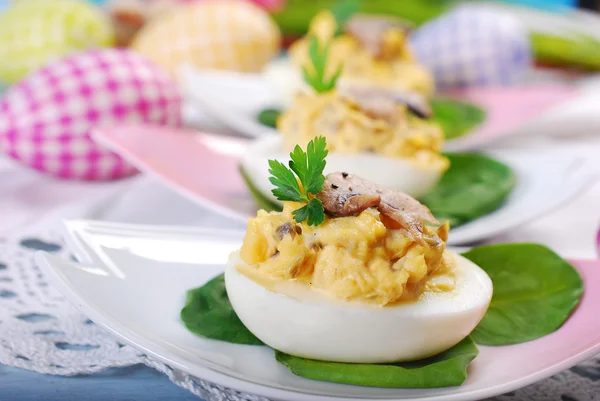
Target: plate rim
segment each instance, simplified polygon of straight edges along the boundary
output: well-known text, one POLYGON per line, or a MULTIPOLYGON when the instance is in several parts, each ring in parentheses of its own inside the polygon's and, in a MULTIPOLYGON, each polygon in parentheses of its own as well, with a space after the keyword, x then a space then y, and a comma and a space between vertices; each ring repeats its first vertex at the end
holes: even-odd
MULTIPOLYGON (((303 393, 287 389, 283 389, 249 381, 222 373, 205 366, 186 361, 184 357, 174 356, 169 356, 169 352, 160 345, 118 322, 100 308, 91 304, 70 285, 59 268, 55 268, 52 259, 60 260, 59 256, 49 254, 48 252, 39 251, 34 254, 34 261, 48 277, 53 285, 73 304, 88 317, 131 346, 165 363, 170 366, 181 370, 200 380, 205 380, 229 388, 273 399, 296 401, 338 401, 349 398, 308 393, 303 393)), ((415 401, 419 400, 442 401, 464 401, 475 400, 498 395, 521 388, 565 370, 595 355, 600 353, 600 341, 599 343, 561 362, 517 380, 506 383, 472 391, 468 393, 459 393, 411 398, 388 398, 387 401, 415 401)), ((380 398, 358 398, 350 398, 355 401, 380 401, 380 398)), ((60 261, 76 268, 82 264, 72 262, 65 259, 60 261)), ((80 223, 91 222, 88 220, 71 220, 64 223, 74 222, 80 223)), ((122 224, 121 226, 138 227, 144 225, 132 224, 122 224)), ((187 231, 198 231, 194 227, 187 231)), ((218 231, 236 231, 223 229, 218 231)), ((167 226, 171 229, 178 226, 167 226)), ((107 225, 114 226, 110 221, 107 225)), ((205 231, 215 231, 209 228, 205 231)))
MULTIPOLYGON (((220 215, 245 224, 247 223, 247 217, 243 217, 241 214, 226 207, 224 207, 215 202, 210 201, 198 196, 192 191, 184 186, 172 183, 170 179, 149 166, 145 161, 133 154, 133 152, 121 146, 111 139, 103 135, 101 130, 92 130, 91 135, 92 139, 124 159, 138 170, 155 178, 162 184, 192 202, 198 205, 214 212, 220 215)), ((188 135, 203 135, 207 136, 210 134, 203 132, 196 132, 188 130, 181 130, 181 132, 187 132, 188 135)), ((139 127, 144 126, 139 124, 134 124, 135 127, 139 127)), ((122 126, 121 129, 128 127, 122 126)))

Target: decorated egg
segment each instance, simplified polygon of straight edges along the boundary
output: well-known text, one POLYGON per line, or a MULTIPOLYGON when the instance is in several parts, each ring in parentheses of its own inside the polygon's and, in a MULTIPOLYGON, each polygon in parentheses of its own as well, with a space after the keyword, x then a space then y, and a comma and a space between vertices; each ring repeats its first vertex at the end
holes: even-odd
POLYGON ((181 98, 178 87, 168 74, 144 57, 129 50, 106 49, 87 51, 71 56, 42 68, 8 90, 0 101, 0 151, 33 168, 63 178, 90 180, 105 180, 119 178, 133 174, 137 171, 118 156, 95 143, 90 134, 95 128, 127 123, 150 123, 176 127, 181 125, 181 98))
MULTIPOLYGON (((113 0, 108 3, 109 13, 113 20, 116 32, 117 44, 120 46, 129 46, 133 38, 145 23, 155 17, 159 17, 173 8, 188 3, 212 0, 113 0)), ((281 8, 285 0, 245 0, 250 1, 267 10, 273 11, 281 8)))
POLYGON ((527 30, 517 18, 505 12, 488 8, 484 5, 464 5, 423 25, 412 33, 411 38, 412 47, 417 57, 434 75, 438 88, 473 86, 487 86, 511 84, 519 81, 532 67, 533 57, 527 30))
POLYGON ((92 4, 82 0, 19 0, 9 7, 0 16, 0 80, 12 84, 38 68, 78 50, 111 46, 114 41, 113 29, 110 20, 102 11, 92 4))
POLYGON ((221 69, 249 72, 259 71, 270 60, 276 56, 280 48, 280 31, 267 12, 250 2, 230 0, 193 2, 176 8, 160 18, 155 18, 142 28, 133 42, 132 47, 166 68, 176 77, 181 64, 189 64, 196 68, 221 69))

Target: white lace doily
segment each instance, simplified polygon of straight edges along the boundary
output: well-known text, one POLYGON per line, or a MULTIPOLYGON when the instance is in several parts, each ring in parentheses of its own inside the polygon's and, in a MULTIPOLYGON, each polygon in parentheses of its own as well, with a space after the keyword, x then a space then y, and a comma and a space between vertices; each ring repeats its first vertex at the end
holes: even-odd
MULTIPOLYGON (((164 373, 175 383, 207 401, 269 401, 264 398, 242 393, 194 378, 147 357, 128 345, 121 344, 106 331, 90 321, 48 284, 45 277, 33 262, 33 251, 41 249, 59 253, 66 257, 70 257, 67 250, 63 249, 58 237, 50 235, 6 240, 0 239, 0 363, 47 374, 66 375, 91 374, 111 367, 122 367, 142 363, 164 373)), ((595 358, 549 379, 509 394, 494 398, 493 401, 589 401, 600 400, 600 358, 595 358)))

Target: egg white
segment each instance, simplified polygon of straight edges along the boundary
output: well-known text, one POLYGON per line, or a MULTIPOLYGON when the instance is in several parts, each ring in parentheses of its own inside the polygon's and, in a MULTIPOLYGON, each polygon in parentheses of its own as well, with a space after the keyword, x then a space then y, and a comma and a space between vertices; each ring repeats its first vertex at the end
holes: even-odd
POLYGON ((233 253, 226 267, 225 278, 227 294, 236 313, 247 328, 263 342, 273 348, 292 355, 319 360, 354 363, 387 363, 422 359, 447 350, 469 335, 484 316, 492 297, 492 282, 484 271, 466 258, 453 253, 456 262, 456 284, 454 290, 449 292, 425 292, 417 301, 393 306, 379 307, 364 303, 335 300, 311 288, 307 285, 292 281, 283 282, 281 287, 268 288, 240 273, 236 266, 243 264, 238 253, 233 253))
MULTIPOLYGON (((417 198, 425 194, 434 187, 441 177, 442 173, 436 167, 417 166, 406 159, 385 157, 372 153, 346 154, 338 154, 330 152, 327 157, 325 171, 325 175, 336 172, 348 172, 375 183, 383 187, 403 192, 417 198)), ((273 186, 269 180, 269 175, 268 159, 276 159, 287 165, 289 161, 289 153, 283 151, 283 140, 280 135, 260 138, 251 144, 241 159, 241 165, 249 179, 260 193, 273 202, 280 203, 271 193, 273 186)))

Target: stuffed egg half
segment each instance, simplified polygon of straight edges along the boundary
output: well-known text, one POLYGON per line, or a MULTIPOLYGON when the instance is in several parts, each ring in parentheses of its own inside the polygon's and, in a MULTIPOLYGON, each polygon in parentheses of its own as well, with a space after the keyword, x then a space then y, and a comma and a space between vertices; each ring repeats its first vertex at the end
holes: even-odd
POLYGON ((428 105, 419 95, 399 91, 352 84, 342 84, 326 93, 310 93, 297 95, 293 105, 278 117, 277 126, 280 135, 262 138, 253 143, 241 159, 242 168, 247 177, 262 194, 273 202, 277 202, 270 189, 268 159, 274 159, 284 162, 296 145, 303 147, 316 135, 326 136, 329 153, 325 173, 340 171, 353 171, 362 177, 383 187, 401 191, 415 197, 420 197, 434 187, 449 166, 449 162, 441 153, 444 140, 443 131, 437 123, 427 119, 430 112, 428 105))
POLYGON ((263 342, 273 348, 289 354, 312 359, 354 363, 380 363, 416 360, 432 356, 452 347, 469 335, 483 317, 492 299, 492 282, 484 271, 464 257, 446 250, 448 224, 437 222, 425 207, 406 195, 383 189, 357 177, 345 173, 329 175, 320 194, 327 215, 324 222, 316 227, 294 221, 292 213, 300 204, 285 201, 282 213, 259 211, 256 217, 250 219, 242 247, 230 257, 225 273, 226 289, 233 308, 246 327, 263 342))
POLYGON ((407 27, 402 21, 388 16, 374 16, 358 15, 353 17, 342 27, 338 35, 338 24, 330 11, 323 11, 314 18, 310 25, 308 35, 292 44, 288 52, 288 57, 276 59, 265 66, 263 74, 284 106, 289 107, 297 93, 310 92, 310 88, 304 83, 302 69, 309 64, 309 39, 314 36, 322 43, 328 43, 328 56, 326 72, 330 76, 343 66, 341 79, 356 82, 420 93, 427 98, 433 93, 435 86, 433 75, 414 58, 407 40, 407 27))

